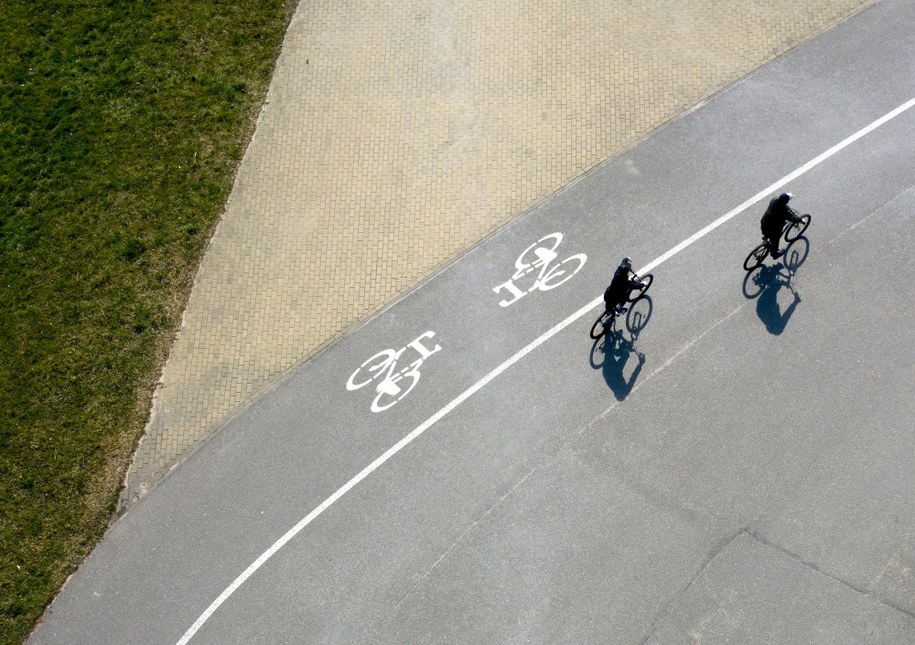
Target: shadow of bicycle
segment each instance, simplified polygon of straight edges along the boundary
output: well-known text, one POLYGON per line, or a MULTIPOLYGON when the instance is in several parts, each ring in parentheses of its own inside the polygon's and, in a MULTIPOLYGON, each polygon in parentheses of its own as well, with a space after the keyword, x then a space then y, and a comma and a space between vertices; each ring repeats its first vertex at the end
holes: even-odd
POLYGON ((618 401, 624 400, 632 390, 646 361, 645 355, 639 351, 635 344, 639 335, 647 325, 653 313, 653 301, 647 295, 630 305, 622 329, 615 328, 596 340, 591 348, 590 362, 592 369, 601 369, 605 381, 618 401))
POLYGON ((778 262, 772 265, 761 265, 745 275, 743 283, 743 294, 748 299, 757 299, 757 315, 771 334, 779 335, 783 332, 801 300, 793 282, 794 277, 809 255, 810 249, 809 240, 802 235, 789 245, 778 262), (791 293, 791 301, 785 306, 781 303, 779 296, 783 289, 791 293))

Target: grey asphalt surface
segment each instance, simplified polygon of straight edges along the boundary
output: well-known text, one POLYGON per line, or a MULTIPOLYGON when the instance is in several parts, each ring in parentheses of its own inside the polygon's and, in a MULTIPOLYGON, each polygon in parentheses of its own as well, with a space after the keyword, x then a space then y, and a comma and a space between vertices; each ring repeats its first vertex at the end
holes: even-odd
MULTIPOLYGON (((786 187, 814 223, 774 270, 746 278, 740 263, 757 240, 762 201, 654 269, 655 284, 634 312, 651 313, 643 330, 614 349, 587 337, 597 310, 577 320, 489 383, 346 494, 274 555, 216 611, 191 643, 392 642, 915 643, 915 388, 913 331, 915 174, 915 107, 810 170, 786 187)), ((30 643, 175 643, 219 594, 270 545, 383 452, 516 352, 601 293, 623 254, 641 267, 761 190, 915 95, 915 2, 887 0, 777 60, 577 181, 484 242, 259 398, 118 522, 63 591, 30 643), (385 412, 371 413, 372 387, 347 392, 346 380, 363 361, 385 348, 399 349, 429 330, 441 348, 420 366, 421 378, 409 395, 385 412), (561 231, 559 258, 585 252, 588 262, 570 281, 502 308, 493 288, 511 278, 518 254, 543 236, 561 231)))

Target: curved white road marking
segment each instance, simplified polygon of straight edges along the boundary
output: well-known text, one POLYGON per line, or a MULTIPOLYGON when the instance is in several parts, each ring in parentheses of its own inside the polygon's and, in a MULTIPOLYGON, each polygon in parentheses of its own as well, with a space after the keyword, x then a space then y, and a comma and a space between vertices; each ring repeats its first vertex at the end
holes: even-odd
MULTIPOLYGON (((179 640, 177 645, 186 645, 196 633, 222 604, 269 559, 305 527, 359 483, 437 422, 510 367, 569 325, 599 305, 603 301, 601 296, 582 307, 519 351, 457 397, 410 433, 404 437, 335 492, 288 531, 237 577, 209 606, 179 640)), ((674 247, 639 270, 639 274, 647 273, 759 201, 807 172, 846 147, 902 113, 915 106, 915 97, 855 133, 769 186, 674 247)))

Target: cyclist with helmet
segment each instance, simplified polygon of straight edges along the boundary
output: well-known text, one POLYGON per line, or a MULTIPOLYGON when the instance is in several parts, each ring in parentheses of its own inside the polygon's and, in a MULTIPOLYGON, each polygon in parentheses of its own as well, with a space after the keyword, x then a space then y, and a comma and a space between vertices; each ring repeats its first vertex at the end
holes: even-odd
POLYGON ((767 209, 761 219, 760 225, 762 233, 768 243, 770 254, 774 259, 778 259, 783 254, 778 249, 780 236, 781 237, 786 221, 801 222, 801 217, 787 205, 793 195, 789 193, 783 193, 771 200, 767 209))
POLYGON ((604 292, 605 309, 606 313, 614 309, 618 315, 626 312, 626 308, 623 306, 629 296, 631 290, 639 288, 644 284, 636 275, 632 270, 631 260, 628 256, 623 258, 615 272, 611 282, 604 292))

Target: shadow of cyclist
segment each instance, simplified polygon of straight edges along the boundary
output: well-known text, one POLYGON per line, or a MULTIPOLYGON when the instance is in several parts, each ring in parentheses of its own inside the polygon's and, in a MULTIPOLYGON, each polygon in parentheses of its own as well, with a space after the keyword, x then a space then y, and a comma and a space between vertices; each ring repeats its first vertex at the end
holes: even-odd
POLYGON ((653 306, 650 297, 646 296, 631 305, 625 320, 625 330, 614 329, 595 341, 591 354, 591 366, 595 369, 601 369, 605 381, 618 401, 624 400, 632 390, 646 361, 645 355, 635 347, 635 342, 651 317, 653 306), (630 362, 634 356, 636 361, 630 362))
POLYGON ((624 400, 632 390, 646 361, 645 355, 636 348, 632 339, 623 338, 623 332, 616 332, 618 337, 611 347, 609 352, 605 350, 605 358, 602 371, 604 379, 618 401, 624 400), (637 360, 628 378, 626 376, 627 364, 634 354, 637 360))
POLYGON ((800 236, 788 245, 784 252, 782 259, 782 263, 792 277, 795 273, 796 274, 801 265, 805 262, 810 252, 810 244, 808 239, 804 236, 800 236))
POLYGON ((757 314, 772 335, 781 335, 801 299, 794 286, 792 280, 800 267, 806 260, 810 251, 809 239, 801 236, 789 244, 779 262, 771 266, 763 265, 747 273, 743 282, 743 294, 748 299, 757 299, 757 314), (785 287, 791 292, 792 302, 782 309, 779 302, 779 292, 785 287))
POLYGON ((757 315, 765 325, 768 332, 774 335, 780 335, 785 329, 789 320, 794 312, 801 299, 791 282, 792 275, 781 262, 775 265, 762 267, 757 283, 761 288, 757 302, 757 315), (786 287, 792 295, 792 302, 782 309, 779 303, 779 292, 786 287))

